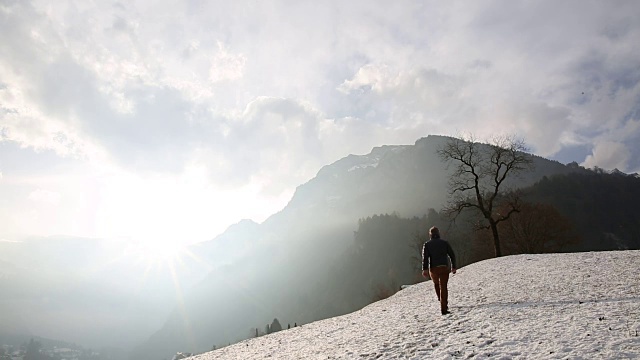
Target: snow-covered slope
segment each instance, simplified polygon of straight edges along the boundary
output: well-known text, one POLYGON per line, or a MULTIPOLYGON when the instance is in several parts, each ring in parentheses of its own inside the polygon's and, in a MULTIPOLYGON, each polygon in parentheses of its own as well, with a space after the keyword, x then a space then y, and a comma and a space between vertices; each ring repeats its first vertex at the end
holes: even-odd
POLYGON ((617 251, 567 254, 521 255, 488 260, 465 267, 450 279, 450 315, 442 316, 430 281, 408 287, 390 298, 375 303, 351 314, 319 321, 269 335, 244 341, 221 349, 194 357, 201 360, 226 359, 431 359, 467 358, 482 359, 640 359, 640 251, 617 251))

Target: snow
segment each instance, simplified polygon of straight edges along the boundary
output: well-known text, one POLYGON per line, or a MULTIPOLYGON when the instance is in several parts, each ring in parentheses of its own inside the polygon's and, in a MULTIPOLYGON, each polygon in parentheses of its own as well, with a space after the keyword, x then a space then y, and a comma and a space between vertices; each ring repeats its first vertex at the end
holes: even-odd
POLYGON ((372 163, 364 164, 360 164, 352 167, 348 169, 348 172, 350 172, 361 169, 365 169, 370 167, 375 168, 377 167, 379 163, 378 162, 374 162, 372 163))
POLYGON ((379 164, 383 154, 369 154, 371 155, 356 156, 359 162, 348 169, 347 171, 350 172, 357 170, 369 168, 376 168, 379 164))
POLYGON ((452 314, 442 316, 430 281, 407 287, 390 298, 372 304, 354 313, 315 322, 269 335, 248 340, 191 358, 202 360, 227 359, 467 359, 640 359, 640 250, 627 251, 509 256, 476 263, 463 268, 449 279, 449 306, 452 314))

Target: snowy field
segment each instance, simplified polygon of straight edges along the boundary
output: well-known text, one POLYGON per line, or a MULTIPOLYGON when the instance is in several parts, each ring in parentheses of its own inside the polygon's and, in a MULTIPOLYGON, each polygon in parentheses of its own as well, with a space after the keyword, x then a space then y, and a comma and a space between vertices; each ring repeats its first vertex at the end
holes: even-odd
POLYGON ((640 250, 567 254, 519 255, 484 261, 463 268, 450 278, 450 315, 442 316, 430 281, 408 287, 390 298, 377 302, 351 314, 319 321, 269 335, 244 341, 218 350, 190 358, 202 360, 227 359, 454 359, 640 359, 640 250))

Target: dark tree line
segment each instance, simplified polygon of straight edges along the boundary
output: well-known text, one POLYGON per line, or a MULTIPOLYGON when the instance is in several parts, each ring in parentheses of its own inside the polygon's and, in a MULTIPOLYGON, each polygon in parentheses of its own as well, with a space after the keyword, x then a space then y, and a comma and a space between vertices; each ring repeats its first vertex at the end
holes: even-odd
POLYGON ((529 201, 539 202, 552 205, 564 216, 571 220, 582 240, 574 245, 570 251, 591 250, 640 249, 640 213, 637 208, 640 203, 640 178, 636 175, 628 175, 617 172, 608 173, 599 168, 592 170, 545 178, 530 188, 526 190, 525 198, 529 201))
POLYGON ((270 323, 272 324, 267 324, 264 329, 264 332, 260 332, 258 328, 254 328, 250 330, 252 338, 253 337, 258 337, 264 335, 274 333, 283 330, 282 326, 277 318, 273 318, 275 319, 270 323))

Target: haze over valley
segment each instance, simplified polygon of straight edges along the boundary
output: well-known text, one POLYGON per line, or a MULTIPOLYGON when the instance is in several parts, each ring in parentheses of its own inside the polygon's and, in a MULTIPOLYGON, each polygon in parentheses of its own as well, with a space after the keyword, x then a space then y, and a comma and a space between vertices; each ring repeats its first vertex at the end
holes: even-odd
POLYGON ((487 219, 467 209, 451 222, 451 181, 456 165, 438 154, 451 140, 475 136, 478 154, 489 154, 493 139, 522 139, 529 168, 501 184, 493 214, 504 214, 509 199, 517 199, 519 212, 500 225, 503 255, 639 249, 640 95, 640 59, 636 51, 640 30, 640 5, 635 1, 600 3, 538 1, 534 2, 341 1, 315 2, 263 1, 111 1, 89 2, 29 0, 0 2, 0 360, 50 358, 159 360, 172 358, 177 352, 199 353, 279 330, 352 312, 395 293, 401 285, 420 282, 419 248, 429 226, 437 225, 458 253, 463 266, 495 256, 492 234, 481 229, 487 219))

